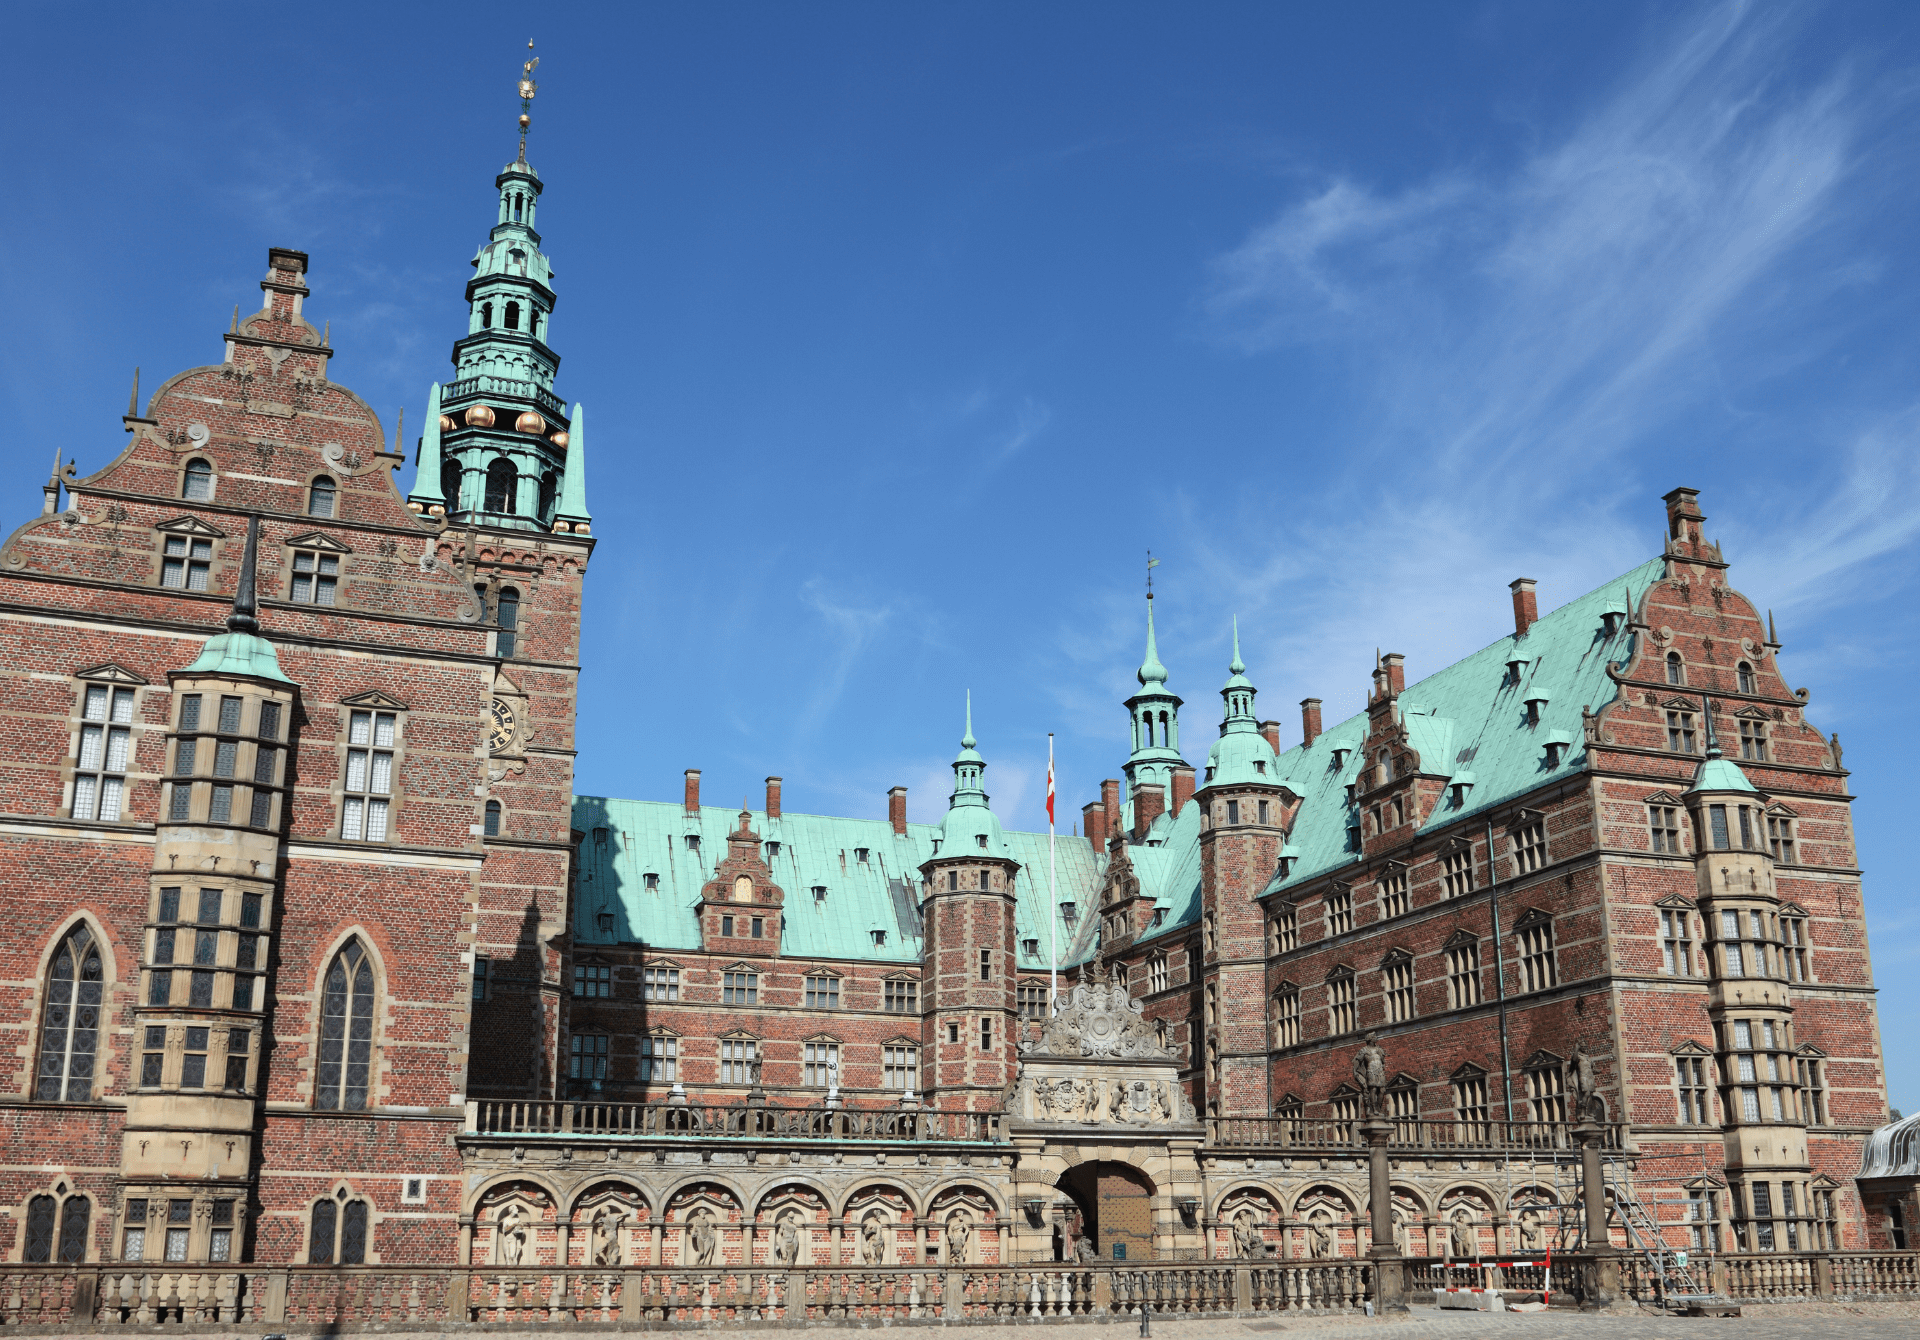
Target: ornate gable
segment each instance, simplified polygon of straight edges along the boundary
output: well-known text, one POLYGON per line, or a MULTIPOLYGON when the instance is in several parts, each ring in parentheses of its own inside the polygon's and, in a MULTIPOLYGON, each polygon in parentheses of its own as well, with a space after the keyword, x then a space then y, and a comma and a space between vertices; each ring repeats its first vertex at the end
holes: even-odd
POLYGON ((388 710, 407 710, 407 704, 379 690, 372 690, 341 699, 342 706, 388 710))
POLYGON ((324 534, 317 532, 311 532, 288 538, 284 543, 287 547, 309 549, 338 554, 349 554, 354 552, 344 544, 324 534))
POLYGON ((196 516, 187 515, 156 524, 155 530, 172 534, 184 534, 212 538, 226 538, 226 533, 213 527, 196 516))
POLYGON ((75 672, 74 677, 83 680, 135 686, 147 685, 150 681, 125 667, 110 662, 75 672))

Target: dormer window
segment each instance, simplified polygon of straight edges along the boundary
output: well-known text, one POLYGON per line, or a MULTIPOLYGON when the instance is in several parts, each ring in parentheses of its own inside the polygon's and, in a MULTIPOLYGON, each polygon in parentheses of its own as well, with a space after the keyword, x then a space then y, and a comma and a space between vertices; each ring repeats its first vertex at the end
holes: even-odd
POLYGON ((776 841, 768 841, 765 845, 768 858, 775 858, 779 856, 781 848, 780 842, 776 841))
POLYGON ((1603 636, 1610 639, 1618 634, 1624 622, 1624 613, 1616 610, 1609 610, 1602 613, 1603 636))
POLYGON ((874 929, 871 933, 874 947, 885 947, 887 940, 887 934, 885 930, 881 929, 874 929))
POLYGON ((1549 700, 1546 692, 1539 690, 1531 690, 1524 702, 1526 721, 1529 726, 1539 726, 1544 707, 1549 700))
POLYGON ((659 888, 659 874, 650 872, 644 875, 644 889, 648 892, 658 892, 659 888))
POLYGON ((700 836, 697 834, 687 834, 684 839, 686 849, 691 852, 698 852, 700 849, 700 836))
POLYGON ((984 834, 978 834, 976 838, 977 845, 980 849, 984 850, 988 848, 988 837, 984 834))
POLYGON ((1335 747, 1332 751, 1332 759, 1333 765, 1336 769, 1344 767, 1348 758, 1352 752, 1351 747, 1335 747))
POLYGON ((856 848, 855 851, 856 862, 863 865, 868 863, 869 849, 865 848, 856 848))
POLYGON ((1023 952, 1027 957, 1039 957, 1039 940, 1035 937, 1022 940, 1023 952))
POLYGON ((1568 742, 1557 739, 1546 741, 1545 748, 1547 766, 1557 768, 1571 746, 1568 742))
POLYGON ((1061 902, 1059 906, 1060 915, 1064 924, 1070 929, 1075 925, 1077 918, 1077 904, 1073 902, 1061 902))
POLYGON ((826 886, 817 885, 812 887, 812 895, 816 903, 822 903, 826 900, 828 891, 826 886))
POLYGON ((1264 775, 1266 772, 1266 764, 1264 760, 1255 760, 1254 767, 1257 774, 1264 775))

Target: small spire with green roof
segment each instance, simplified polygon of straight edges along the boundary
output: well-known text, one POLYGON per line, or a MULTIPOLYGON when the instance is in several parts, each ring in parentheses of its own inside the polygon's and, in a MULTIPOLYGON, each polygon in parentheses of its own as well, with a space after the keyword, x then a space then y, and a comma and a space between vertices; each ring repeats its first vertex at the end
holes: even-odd
POLYGON ((1711 702, 1703 695, 1701 701, 1704 719, 1706 742, 1705 757, 1698 767, 1688 794, 1703 792, 1756 792, 1755 788, 1738 765, 1724 758, 1713 723, 1711 702))
POLYGON ((285 683, 293 683, 281 670, 274 647, 258 634, 256 583, 259 516, 249 517, 248 533, 231 613, 226 622, 227 631, 208 640, 199 656, 181 674, 235 675, 274 680, 285 683))
POLYGON ((941 856, 955 856, 984 850, 1000 854, 1004 844, 1000 826, 989 806, 989 797, 983 786, 985 761, 977 750, 971 722, 970 690, 966 700, 965 730, 960 751, 954 760, 955 788, 950 798, 950 809, 942 824, 941 856))
POLYGON ((1229 667, 1230 676, 1221 691, 1225 706, 1225 713, 1221 729, 1222 734, 1259 730, 1254 704, 1257 692, 1254 685, 1245 676, 1246 667, 1241 658, 1236 616, 1233 622, 1233 657, 1229 667))
POLYGON ((1147 592, 1147 621, 1145 658, 1135 675, 1142 688, 1126 701, 1132 727, 1133 747, 1124 771, 1129 783, 1129 806, 1132 792, 1142 785, 1169 786, 1173 767, 1184 762, 1178 750, 1178 711, 1182 700, 1165 687, 1170 673, 1158 656, 1152 591, 1147 592))

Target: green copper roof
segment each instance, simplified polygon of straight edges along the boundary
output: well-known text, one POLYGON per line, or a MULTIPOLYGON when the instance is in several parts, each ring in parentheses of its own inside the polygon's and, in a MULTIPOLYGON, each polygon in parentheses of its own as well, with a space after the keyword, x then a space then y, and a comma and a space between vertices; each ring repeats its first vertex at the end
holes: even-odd
POLYGON ((586 504, 584 433, 584 407, 576 401, 570 423, 570 437, 563 469, 564 473, 560 496, 554 515, 556 520, 591 521, 591 516, 586 504))
POLYGON ((1739 766, 1716 753, 1700 762, 1688 794, 1699 792, 1752 792, 1756 791, 1739 766))
MULTIPOLYGON (((788 813, 774 820, 757 811, 750 819, 783 897, 783 956, 909 963, 920 959, 919 866, 933 857, 943 826, 910 823, 904 836, 896 835, 887 819, 866 820, 788 813)), ((574 799, 572 825, 584 834, 576 907, 576 944, 641 943, 660 952, 696 952, 702 946, 696 912, 699 895, 738 824, 738 810, 710 806, 689 817, 680 804, 580 796, 574 799), (612 930, 601 930, 600 913, 612 913, 612 930), (697 850, 687 846, 687 836, 699 838, 697 850)), ((1051 941, 1057 936, 1064 965, 1075 937, 1060 918, 1056 902, 1074 902, 1080 914, 1075 930, 1097 921, 1098 862, 1087 840, 1059 837, 1056 848, 1059 897, 1048 898, 1048 834, 1006 833, 999 854, 1018 863, 1014 883, 1018 960, 1023 969, 1045 968, 1051 941)))
POLYGON ((446 504, 441 483, 442 467, 441 436, 441 385, 436 382, 431 385, 425 426, 416 456, 416 469, 414 483, 407 496, 409 500, 425 505, 446 504))
POLYGON ((280 669, 274 647, 263 638, 250 633, 228 632, 214 636, 206 643, 199 656, 182 672, 189 674, 233 675, 262 678, 293 683, 280 669))
POLYGON ((1147 610, 1147 632, 1145 656, 1136 676, 1145 691, 1153 691, 1155 686, 1163 686, 1168 677, 1168 671, 1157 655, 1152 602, 1149 594, 1147 610))

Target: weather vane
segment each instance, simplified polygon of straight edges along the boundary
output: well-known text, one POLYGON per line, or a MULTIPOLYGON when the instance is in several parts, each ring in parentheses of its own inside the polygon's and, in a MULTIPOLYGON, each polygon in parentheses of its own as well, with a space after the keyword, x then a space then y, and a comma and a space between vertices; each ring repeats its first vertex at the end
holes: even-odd
MULTIPOLYGON (((522 75, 518 83, 518 90, 522 105, 519 126, 521 135, 520 156, 524 161, 526 136, 530 125, 530 107, 538 86, 532 77, 540 62, 540 57, 534 56, 524 62, 522 75)), ((534 49, 534 42, 530 39, 528 45, 529 52, 534 49)))
POLYGON ((1152 570, 1159 565, 1160 560, 1153 558, 1149 549, 1147 555, 1147 571, 1146 575, 1147 597, 1149 601, 1153 598, 1152 581, 1152 570))

